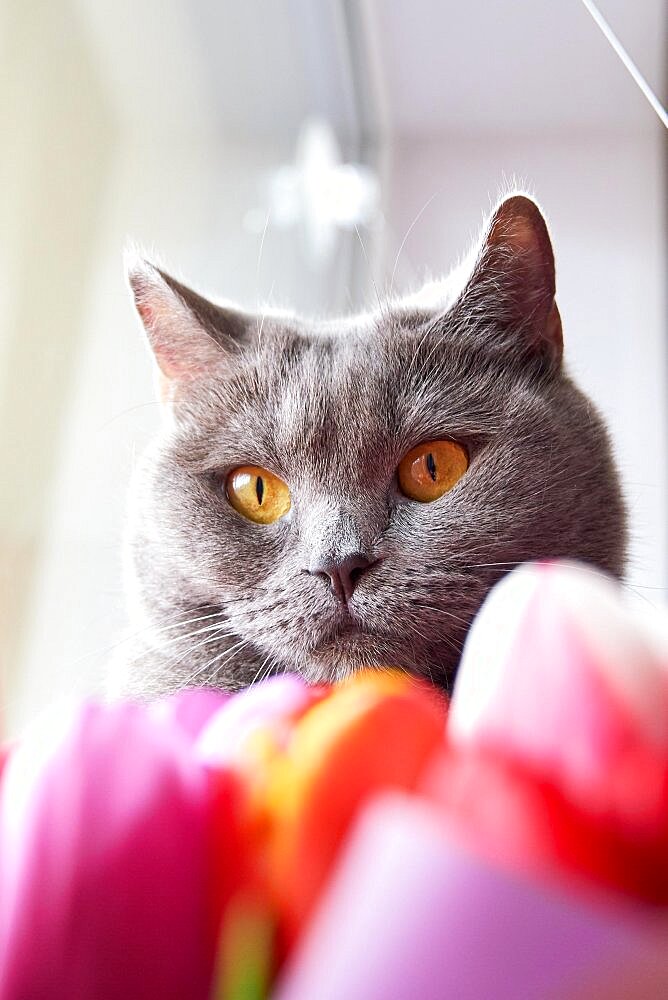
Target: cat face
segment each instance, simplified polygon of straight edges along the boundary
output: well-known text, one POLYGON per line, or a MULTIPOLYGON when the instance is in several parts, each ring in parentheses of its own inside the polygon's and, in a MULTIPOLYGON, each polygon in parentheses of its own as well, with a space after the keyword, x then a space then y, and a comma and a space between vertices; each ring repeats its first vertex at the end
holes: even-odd
POLYGON ((590 403, 565 376, 561 364, 561 328, 555 304, 552 254, 543 219, 532 201, 517 195, 502 204, 491 219, 467 284, 460 290, 446 289, 443 304, 426 308, 417 301, 390 303, 379 313, 320 325, 268 314, 260 320, 208 302, 144 262, 135 262, 129 277, 159 368, 167 418, 162 436, 143 461, 135 485, 129 534, 136 611, 146 635, 131 686, 167 689, 193 681, 235 689, 267 671, 298 670, 311 681, 339 678, 363 666, 395 665, 449 687, 468 626, 493 582, 520 560, 562 556, 586 560, 615 573, 621 572, 624 546, 623 509, 605 432, 590 403))

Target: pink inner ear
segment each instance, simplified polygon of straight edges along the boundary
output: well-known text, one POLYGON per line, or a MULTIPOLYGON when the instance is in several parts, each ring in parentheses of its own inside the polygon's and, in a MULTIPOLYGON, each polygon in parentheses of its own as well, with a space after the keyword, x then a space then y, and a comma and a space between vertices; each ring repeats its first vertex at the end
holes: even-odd
POLYGON ((143 325, 160 372, 159 391, 163 401, 174 399, 178 385, 195 380, 219 364, 225 356, 225 351, 214 335, 206 329, 207 313, 215 314, 215 307, 175 282, 176 290, 172 286, 172 281, 145 261, 129 266, 128 277, 134 296, 136 308, 143 325), (188 296, 204 309, 204 318, 185 301, 188 296))
POLYGON ((160 392, 163 399, 172 398, 173 392, 169 387, 171 380, 193 379, 203 372, 217 357, 217 350, 208 337, 194 325, 194 329, 181 338, 174 330, 172 326, 187 322, 168 304, 137 298, 136 306, 149 338, 160 372, 160 392))
POLYGON ((184 384, 194 380, 210 371, 216 362, 220 361, 221 353, 212 340, 202 331, 195 329, 191 335, 192 339, 190 343, 183 343, 170 337, 170 330, 157 332, 154 327, 149 335, 159 370, 159 387, 161 399, 165 401, 175 399, 177 384, 184 384))
POLYGON ((136 307, 142 321, 146 327, 152 326, 154 319, 154 313, 149 303, 138 299, 136 299, 136 307))
POLYGON ((508 234, 509 241, 514 248, 523 251, 537 249, 537 241, 534 227, 527 220, 520 217, 517 217, 512 220, 508 234))
POLYGON ((535 227, 529 219, 520 215, 502 216, 494 222, 487 242, 492 246, 504 245, 518 252, 540 252, 540 246, 535 227))
POLYGON ((179 345, 172 345, 170 341, 163 338, 156 337, 153 342, 154 351, 160 369, 161 381, 161 393, 163 380, 167 386, 173 380, 183 380, 195 378, 203 373, 208 366, 209 358, 205 355, 198 355, 192 347, 188 353, 179 345))

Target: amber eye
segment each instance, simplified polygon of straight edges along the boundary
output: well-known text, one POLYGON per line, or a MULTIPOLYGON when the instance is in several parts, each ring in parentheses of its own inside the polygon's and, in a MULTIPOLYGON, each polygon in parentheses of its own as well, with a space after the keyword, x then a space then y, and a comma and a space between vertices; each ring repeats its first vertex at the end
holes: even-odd
POLYGON ((266 524, 275 522, 290 509, 291 504, 288 486, 271 472, 256 466, 248 465, 238 467, 230 472, 226 481, 226 494, 231 504, 240 514, 257 523, 266 524))
POLYGON ((403 493, 413 500, 428 503, 436 500, 451 489, 468 469, 468 457, 464 448, 455 442, 447 440, 437 440, 420 444, 407 453, 399 464, 398 471, 399 484, 403 493))

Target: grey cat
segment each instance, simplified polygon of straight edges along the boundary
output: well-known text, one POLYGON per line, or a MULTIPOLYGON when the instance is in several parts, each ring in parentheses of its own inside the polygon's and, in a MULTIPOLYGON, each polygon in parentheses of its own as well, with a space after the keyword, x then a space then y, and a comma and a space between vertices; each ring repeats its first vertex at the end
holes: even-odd
POLYGON ((127 663, 124 691, 149 695, 195 684, 237 690, 270 673, 295 670, 312 682, 341 678, 363 666, 394 665, 450 688, 468 627, 492 584, 520 561, 564 556, 585 561, 619 576, 623 573, 626 543, 625 511, 606 431, 598 412, 564 372, 552 249, 544 220, 533 200, 516 193, 495 208, 470 266, 425 295, 385 303, 376 313, 329 322, 311 322, 271 312, 260 318, 205 299, 138 257, 129 266, 129 281, 159 369, 166 418, 163 433, 141 463, 133 486, 128 542, 135 648, 127 663), (412 496, 397 468, 439 494, 435 499, 412 496), (441 489, 442 449, 462 462, 441 489))

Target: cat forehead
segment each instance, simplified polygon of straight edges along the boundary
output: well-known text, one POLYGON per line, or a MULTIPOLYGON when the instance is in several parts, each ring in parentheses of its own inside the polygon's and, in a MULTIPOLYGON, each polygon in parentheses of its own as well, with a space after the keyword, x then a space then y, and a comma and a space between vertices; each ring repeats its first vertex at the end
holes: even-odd
POLYGON ((402 365, 397 355, 400 350, 397 338, 389 338, 383 325, 370 320, 362 322, 352 320, 342 324, 303 325, 299 330, 269 331, 265 341, 240 369, 238 376, 240 383, 251 387, 246 403, 253 407, 260 406, 279 435, 300 439, 325 426, 330 435, 350 433, 352 424, 370 431, 395 422, 404 396, 401 380, 402 365))
POLYGON ((414 309, 397 312, 388 310, 380 314, 321 323, 267 319, 263 333, 252 347, 240 351, 233 363, 210 373, 214 384, 222 377, 217 396, 224 402, 227 413, 259 411, 270 424, 297 428, 328 420, 333 431, 342 423, 344 431, 352 420, 361 428, 376 429, 383 425, 392 430, 432 412, 461 421, 470 414, 480 420, 498 410, 502 397, 513 389, 502 366, 484 364, 479 354, 472 355, 451 323, 449 313, 435 314, 414 309))
POLYGON ((341 407, 355 407, 360 415, 383 413, 391 402, 395 407, 412 394, 420 383, 419 352, 429 338, 433 364, 441 364, 448 351, 444 337, 425 336, 421 344, 419 321, 414 316, 409 320, 388 314, 384 316, 353 317, 340 322, 304 323, 293 329, 278 328, 271 330, 250 359, 250 374, 255 385, 281 403, 286 416, 302 414, 316 406, 333 408, 338 412, 341 407))
POLYGON ((435 354, 447 354, 450 348, 447 315, 438 315, 416 308, 388 309, 380 312, 356 315, 334 320, 299 320, 270 322, 267 334, 256 345, 257 357, 266 361, 268 375, 277 375, 280 381, 287 376, 310 379, 315 369, 322 377, 316 381, 324 384, 322 376, 327 374, 330 386, 360 368, 368 378, 388 376, 401 373, 405 361, 415 356, 417 349, 428 340, 430 349, 435 354))
POLYGON ((388 316, 318 326, 289 324, 268 319, 259 343, 239 353, 231 367, 222 366, 201 384, 189 426, 207 455, 230 449, 240 456, 252 452, 258 460, 275 461, 280 469, 312 459, 323 469, 331 463, 340 470, 357 468, 383 454, 390 456, 429 437, 494 432, 502 419, 504 389, 497 374, 492 385, 481 370, 472 373, 461 351, 454 350, 442 331, 420 322, 420 316, 388 316))

